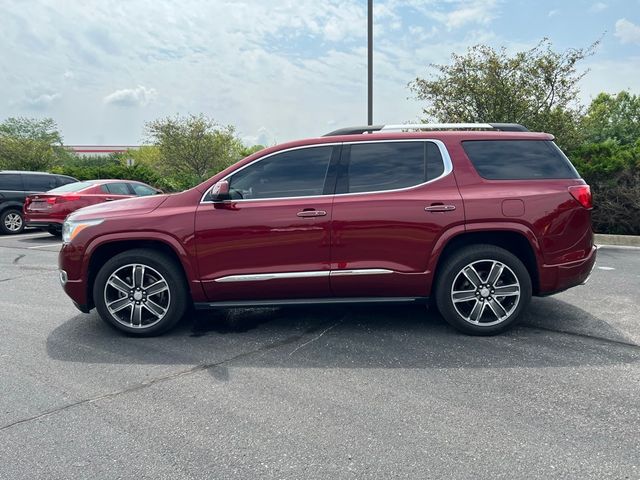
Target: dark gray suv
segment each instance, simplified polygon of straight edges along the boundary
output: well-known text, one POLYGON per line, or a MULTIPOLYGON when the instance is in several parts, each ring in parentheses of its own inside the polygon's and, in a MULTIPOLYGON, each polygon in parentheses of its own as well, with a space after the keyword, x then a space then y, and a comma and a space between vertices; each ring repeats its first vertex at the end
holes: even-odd
POLYGON ((0 233, 9 234, 16 234, 22 232, 24 228, 23 207, 26 196, 30 194, 44 192, 63 185, 77 181, 75 178, 63 175, 53 174, 42 172, 10 171, 0 171, 0 233))

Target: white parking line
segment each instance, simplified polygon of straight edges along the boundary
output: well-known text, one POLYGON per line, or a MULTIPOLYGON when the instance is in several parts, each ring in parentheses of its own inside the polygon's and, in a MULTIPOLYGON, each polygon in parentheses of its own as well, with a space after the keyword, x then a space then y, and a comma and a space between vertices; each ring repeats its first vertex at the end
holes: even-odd
POLYGON ((36 233, 27 234, 9 235, 0 236, 0 240, 6 240, 4 239, 11 240, 18 240, 24 238, 42 237, 43 238, 50 237, 51 235, 47 233, 40 232, 36 232, 36 233))
POLYGON ((36 249, 50 247, 61 247, 62 245, 62 243, 57 243, 59 244, 50 244, 40 245, 28 247, 28 249, 36 249))

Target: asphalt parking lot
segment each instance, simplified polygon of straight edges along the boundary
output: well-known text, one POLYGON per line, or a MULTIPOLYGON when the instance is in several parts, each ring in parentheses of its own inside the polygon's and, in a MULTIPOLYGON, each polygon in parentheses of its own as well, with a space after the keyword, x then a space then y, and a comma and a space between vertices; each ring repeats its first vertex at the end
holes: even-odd
POLYGON ((0 478, 292 478, 640 478, 640 249, 602 248, 590 283, 553 297, 534 299, 524 322, 510 333, 498 337, 476 338, 455 333, 437 314, 420 307, 386 307, 294 308, 197 314, 166 336, 145 340, 124 337, 102 323, 94 312, 86 316, 76 310, 58 285, 56 265, 60 241, 45 233, 28 233, 15 237, 0 237, 0 390, 0 478))

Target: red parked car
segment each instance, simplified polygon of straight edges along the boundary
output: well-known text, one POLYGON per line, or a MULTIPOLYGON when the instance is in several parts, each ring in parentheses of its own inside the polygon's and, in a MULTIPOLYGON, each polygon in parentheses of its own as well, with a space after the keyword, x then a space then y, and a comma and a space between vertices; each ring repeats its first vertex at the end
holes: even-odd
POLYGON ((23 207, 26 226, 31 227, 43 228, 53 235, 61 235, 63 222, 69 214, 83 207, 100 203, 133 197, 153 195, 162 193, 161 191, 141 182, 125 180, 90 180, 70 183, 46 192, 27 196, 23 207))
POLYGON ((548 133, 531 133, 517 124, 453 125, 407 125, 342 129, 327 136, 279 145, 253 154, 192 189, 182 193, 134 199, 84 208, 68 217, 64 225, 64 243, 59 256, 60 278, 64 289, 83 313, 95 307, 107 323, 131 335, 156 335, 174 326, 192 303, 196 308, 354 302, 389 303, 432 302, 453 327, 470 334, 496 334, 515 324, 533 295, 549 295, 586 282, 597 258, 590 219, 592 206, 590 190, 548 133), (393 132, 416 128, 417 132, 393 132))

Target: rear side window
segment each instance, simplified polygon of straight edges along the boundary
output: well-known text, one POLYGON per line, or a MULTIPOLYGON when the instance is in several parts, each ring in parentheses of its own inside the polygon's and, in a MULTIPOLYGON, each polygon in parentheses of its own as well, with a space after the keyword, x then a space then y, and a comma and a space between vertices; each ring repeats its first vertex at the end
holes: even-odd
POLYGON ((376 142, 360 144, 353 144, 345 147, 348 160, 348 164, 341 174, 338 184, 338 193, 352 193, 385 191, 411 187, 439 177, 444 173, 444 166, 441 154, 437 145, 432 142, 418 141, 414 142, 376 142))
POLYGON ((103 185, 103 189, 105 186, 107 190, 110 194, 119 195, 132 195, 126 183, 109 183, 103 185))
POLYGON ((133 183, 129 183, 130 187, 132 187, 134 191, 137 196, 144 196, 153 195, 157 193, 158 192, 154 189, 148 186, 141 184, 133 183))
POLYGON ((580 178, 577 172, 563 153, 553 142, 540 140, 484 140, 480 141, 463 141, 462 144, 465 151, 480 176, 486 179, 498 180, 541 179, 569 179, 580 178))
POLYGON ((50 190, 58 186, 55 175, 48 175, 26 174, 22 175, 24 186, 26 191, 31 191, 42 192, 50 190))
POLYGON ((22 182, 21 175, 17 174, 0 174, 0 190, 9 191, 22 191, 24 190, 22 182))

